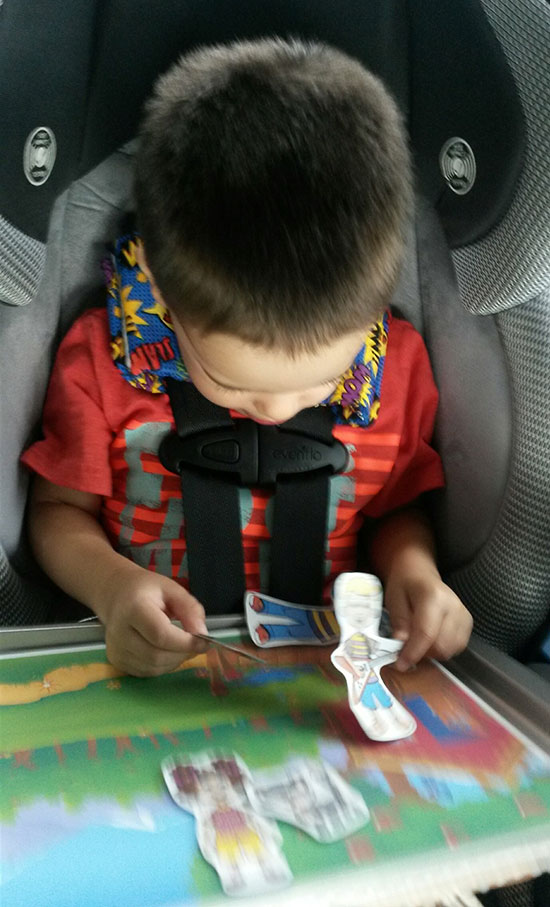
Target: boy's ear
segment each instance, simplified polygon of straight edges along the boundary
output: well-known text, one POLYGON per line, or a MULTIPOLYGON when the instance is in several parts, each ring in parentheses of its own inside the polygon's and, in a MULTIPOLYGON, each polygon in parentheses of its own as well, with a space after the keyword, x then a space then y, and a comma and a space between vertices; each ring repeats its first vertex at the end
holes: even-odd
POLYGON ((159 290, 154 277, 148 265, 144 247, 142 242, 138 242, 136 250, 136 260, 140 269, 146 276, 150 284, 151 290, 155 299, 159 305, 166 305, 159 290))
POLYGON ((144 247, 142 242, 138 242, 136 250, 136 260, 139 267, 145 274, 150 282, 154 282, 154 279, 148 265, 144 247))

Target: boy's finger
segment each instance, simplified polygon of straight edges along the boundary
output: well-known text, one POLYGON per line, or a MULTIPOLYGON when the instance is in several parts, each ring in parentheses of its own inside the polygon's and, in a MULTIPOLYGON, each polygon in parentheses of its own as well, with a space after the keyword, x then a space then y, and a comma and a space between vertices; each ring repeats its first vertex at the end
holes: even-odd
POLYGON ((390 617, 393 638, 399 640, 408 640, 411 628, 411 614, 408 601, 405 595, 401 596, 393 597, 391 601, 386 603, 390 617))
POLYGON ((123 645, 107 640, 107 648, 110 659, 123 671, 130 674, 143 677, 163 674, 173 670, 177 665, 183 661, 185 656, 181 652, 171 653, 153 647, 135 628, 129 627, 123 645))
POLYGON ((180 621, 184 630, 191 634, 198 633, 204 634, 208 632, 206 625, 204 608, 197 599, 181 587, 177 587, 174 593, 170 595, 168 602, 170 613, 172 617, 180 621))
POLYGON ((468 644, 471 628, 469 621, 448 619, 444 621, 439 635, 434 645, 430 655, 444 661, 464 650, 468 644))
POLYGON ((443 617, 437 606, 427 606, 417 615, 411 629, 409 638, 405 644, 395 665, 398 670, 404 671, 417 664, 434 645, 439 635, 443 617))
MULTIPOLYGON (((169 616, 159 608, 148 608, 140 611, 133 621, 133 627, 153 649, 183 654, 200 649, 191 633, 196 630, 185 630, 173 624, 169 616)), ((200 625, 200 621, 196 622, 200 625)))

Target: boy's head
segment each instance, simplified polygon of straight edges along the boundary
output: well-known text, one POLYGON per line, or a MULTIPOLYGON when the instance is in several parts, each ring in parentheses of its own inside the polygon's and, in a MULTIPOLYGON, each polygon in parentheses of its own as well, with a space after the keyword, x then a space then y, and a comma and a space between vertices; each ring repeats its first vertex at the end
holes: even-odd
MULTIPOLYGON (((379 81, 358 63, 337 50, 318 44, 264 40, 202 49, 185 56, 158 81, 143 123, 136 172, 137 214, 148 266, 156 289, 172 313, 178 335, 186 364, 195 351, 203 361, 202 342, 212 337, 231 338, 247 352, 285 354, 286 360, 312 357, 313 372, 337 345, 327 375, 318 369, 300 401, 307 406, 328 396, 327 382, 345 370, 360 346, 360 338, 389 303, 402 252, 402 231, 410 201, 410 168, 405 138, 397 108, 379 81)), ((215 369, 214 378, 239 390, 240 376, 215 369)), ((219 365, 217 350, 207 350, 207 366, 212 354, 219 365)), ((265 407, 261 406, 248 414, 258 418, 265 407)), ((243 376, 247 390, 250 374, 243 376)), ((198 386, 212 400, 213 394, 198 386)))

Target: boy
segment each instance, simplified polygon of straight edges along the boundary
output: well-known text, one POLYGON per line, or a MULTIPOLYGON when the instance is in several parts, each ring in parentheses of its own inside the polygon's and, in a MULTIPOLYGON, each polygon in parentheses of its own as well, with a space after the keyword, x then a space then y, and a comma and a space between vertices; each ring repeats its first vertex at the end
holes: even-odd
MULTIPOLYGON (((412 501, 443 482, 440 460, 429 445, 437 399, 425 348, 412 327, 387 313, 402 253, 402 232, 411 199, 408 153, 398 112, 381 84, 356 62, 329 47, 272 40, 203 49, 188 55, 159 80, 145 116, 136 173, 138 234, 119 242, 109 286, 110 314, 94 309, 79 318, 60 347, 43 416, 45 438, 26 451, 24 462, 37 473, 30 511, 30 536, 39 563, 61 588, 93 609, 105 625, 108 658, 121 669, 139 676, 173 670, 198 644, 191 634, 205 631, 203 606, 187 590, 187 547, 179 481, 158 460, 159 445, 174 423, 163 380, 167 376, 192 383, 203 398, 229 410, 231 416, 274 427, 310 407, 329 406, 335 421, 333 433, 349 450, 348 469, 330 480, 324 600, 337 574, 355 569, 357 534, 364 517, 380 520, 370 548, 370 568, 381 577, 396 636, 407 640, 398 665, 404 670, 426 654, 446 658, 466 646, 472 627, 470 614, 438 575, 430 526, 412 501), (153 324, 154 342, 145 342, 153 324)), ((270 490, 242 490, 242 537, 248 589, 260 589, 270 524, 270 490)))

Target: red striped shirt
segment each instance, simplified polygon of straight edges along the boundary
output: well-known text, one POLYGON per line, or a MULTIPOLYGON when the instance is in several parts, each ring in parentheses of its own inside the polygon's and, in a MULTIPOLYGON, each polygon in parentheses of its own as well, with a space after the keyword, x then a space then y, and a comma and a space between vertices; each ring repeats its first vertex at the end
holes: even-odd
MULTIPOLYGON (((167 395, 142 392, 126 383, 111 360, 106 311, 94 308, 79 318, 67 335, 58 352, 44 411, 44 437, 23 454, 24 463, 53 483, 102 496, 102 522, 114 546, 142 566, 170 575, 185 585, 187 580, 185 526, 179 477, 166 471, 156 455, 161 439, 175 427, 167 395)), ((440 460, 430 443, 437 404, 437 394, 423 340, 409 323, 393 318, 390 324, 378 419, 368 428, 337 424, 333 434, 349 447, 350 461, 348 472, 331 478, 326 575, 327 598, 336 575, 356 568, 357 535, 365 516, 376 518, 417 498, 423 492, 444 484, 440 460)), ((239 490, 246 582, 249 589, 263 589, 262 577, 268 562, 272 513, 270 490, 239 490)))

